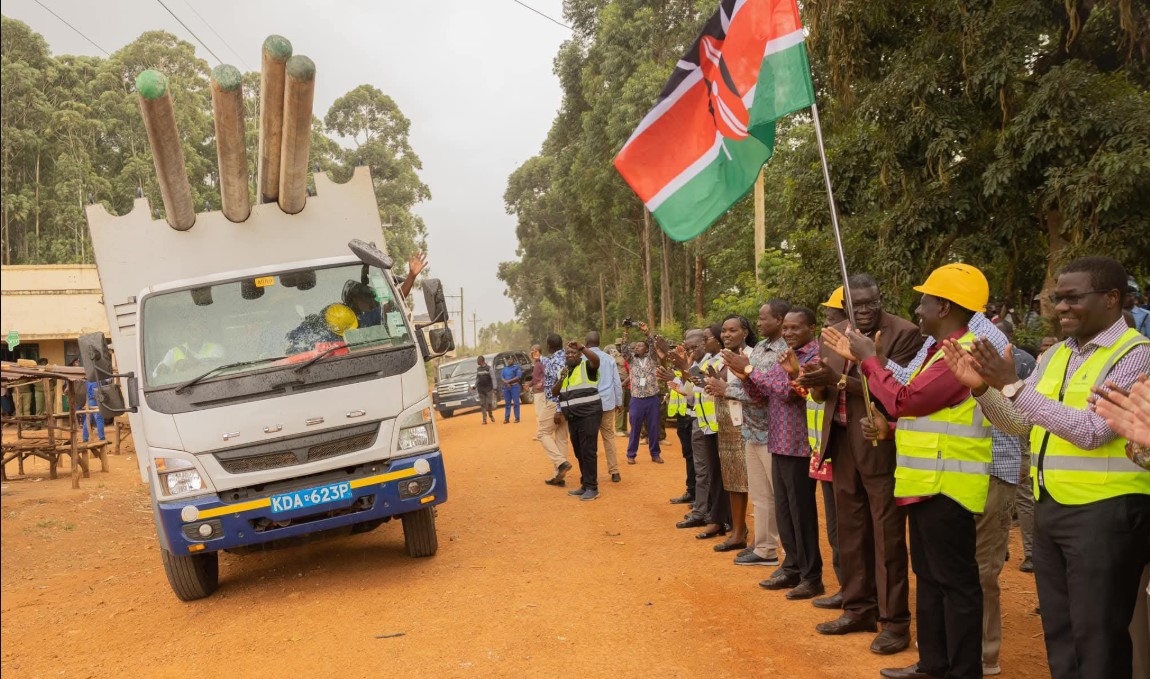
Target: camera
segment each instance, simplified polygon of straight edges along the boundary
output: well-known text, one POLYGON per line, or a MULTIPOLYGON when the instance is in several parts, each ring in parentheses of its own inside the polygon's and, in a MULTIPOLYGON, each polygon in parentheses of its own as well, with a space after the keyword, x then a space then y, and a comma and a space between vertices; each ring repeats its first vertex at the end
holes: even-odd
POLYGON ((622 323, 622 326, 626 328, 633 327, 637 325, 633 319, 629 318, 625 318, 622 323))

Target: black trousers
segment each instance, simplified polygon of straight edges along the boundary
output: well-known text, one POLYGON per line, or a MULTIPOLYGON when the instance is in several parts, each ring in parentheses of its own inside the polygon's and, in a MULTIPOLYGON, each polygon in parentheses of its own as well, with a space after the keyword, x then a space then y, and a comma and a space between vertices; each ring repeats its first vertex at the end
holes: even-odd
POLYGON ((832 552, 832 567, 841 588, 842 582, 838 541, 838 523, 834 492, 833 483, 825 481, 819 481, 822 494, 827 536, 832 552))
POLYGON ((696 482, 695 471, 692 448, 692 438, 693 418, 685 416, 681 416, 677 418, 677 433, 681 446, 686 466, 686 495, 695 496, 695 486, 696 482))
POLYGON ((1137 600, 1141 573, 1150 558, 1150 495, 1128 495, 1079 506, 1061 505, 1044 491, 1036 503, 1033 559, 1049 665, 1052 679, 1089 679, 1105 677, 1125 678, 1132 676, 1132 645, 1128 630, 1137 600))
POLYGON ((597 449, 602 412, 568 419, 568 430, 573 449, 580 468, 581 487, 585 489, 598 489, 597 470, 597 449))
POLYGON ((911 564, 917 580, 917 604, 916 609, 920 671, 943 679, 978 679, 982 678, 982 593, 976 556, 976 527, 974 515, 961 505, 945 495, 938 495, 908 506, 911 564))
POLYGON ((785 558, 780 570, 790 576, 797 575, 805 582, 821 582, 823 564, 819 546, 816 489, 817 481, 809 476, 809 458, 783 455, 772 455, 772 474, 775 498, 775 508, 780 540, 785 552, 785 558))

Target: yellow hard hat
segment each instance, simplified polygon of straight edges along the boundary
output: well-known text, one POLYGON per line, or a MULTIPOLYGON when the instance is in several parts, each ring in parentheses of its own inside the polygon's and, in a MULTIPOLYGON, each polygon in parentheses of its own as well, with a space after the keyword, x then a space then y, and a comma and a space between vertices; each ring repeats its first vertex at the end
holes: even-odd
POLYGON ((989 286, 986 278, 980 270, 968 264, 955 263, 940 267, 931 272, 927 279, 922 285, 914 287, 915 291, 948 300, 966 309, 977 312, 984 311, 989 298, 989 286))
POLYGON ((827 300, 820 305, 827 307, 840 310, 844 308, 844 293, 843 286, 839 286, 832 292, 827 300))
POLYGON ((323 313, 325 321, 332 332, 342 337, 346 331, 357 328, 358 324, 357 318, 355 313, 349 306, 339 303, 334 303, 325 308, 323 313))

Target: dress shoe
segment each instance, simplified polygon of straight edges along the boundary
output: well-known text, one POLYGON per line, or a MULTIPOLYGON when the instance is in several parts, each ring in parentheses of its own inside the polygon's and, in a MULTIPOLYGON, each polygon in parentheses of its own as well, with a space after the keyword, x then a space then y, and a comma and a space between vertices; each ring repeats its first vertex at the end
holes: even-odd
POLYGON ((777 573, 770 578, 759 583, 760 588, 771 590, 778 590, 796 588, 800 583, 800 579, 797 575, 793 576, 782 573, 777 573))
POLYGON ((616 483, 622 482, 621 481, 621 476, 618 472, 610 474, 610 478, 611 482, 616 483))
POLYGON ((693 495, 686 493, 670 500, 670 504, 693 504, 695 499, 693 495))
POLYGON ((791 600, 802 600, 811 599, 825 593, 825 587, 821 581, 806 581, 801 583, 786 594, 786 599, 791 600))
POLYGON ((1034 573, 1034 566, 1031 557, 1025 557, 1023 561, 1019 564, 1019 571, 1026 573, 1034 573))
POLYGON ((707 525, 706 521, 704 519, 694 518, 689 518, 676 523, 676 528, 684 529, 688 528, 703 527, 707 525))
POLYGON ((652 459, 653 462, 657 464, 664 464, 664 460, 659 456, 654 456, 652 459))
POLYGON ((842 635, 855 632, 875 632, 877 628, 876 620, 872 617, 866 616, 859 618, 850 617, 845 613, 837 619, 816 625, 816 631, 825 635, 842 635))
POLYGON ((567 473, 571 470, 572 466, 569 462, 565 461, 558 466, 556 471, 555 480, 559 481, 563 481, 567 473))
POLYGON ((725 536, 728 531, 724 528, 720 528, 713 531, 705 531, 696 535, 696 539, 703 540, 711 539, 718 536, 725 536))
POLYGON ((635 458, 629 457, 627 459, 627 464, 631 465, 635 465, 637 463, 636 462, 635 458))
POLYGON ((735 565, 752 566, 774 566, 779 564, 778 556, 764 558, 755 553, 752 547, 741 551, 734 560, 735 565))
POLYGON ((713 550, 717 552, 725 552, 743 549, 747 546, 746 540, 738 541, 733 541, 729 539, 721 543, 714 545, 713 550))
POLYGON ((829 597, 817 598, 812 601, 812 605, 817 608, 824 609, 842 609, 843 601, 842 589, 829 597))
POLYGON ((561 487, 565 487, 565 480, 555 477, 550 479, 546 479, 545 483, 549 485, 561 487))
POLYGON ((939 677, 919 671, 917 662, 916 664, 901 668, 888 668, 880 670, 880 675, 888 679, 939 679, 939 677))
POLYGON ((875 638, 870 646, 870 652, 881 655, 891 655, 902 651, 908 648, 910 641, 909 632, 898 632, 888 629, 883 629, 875 638))

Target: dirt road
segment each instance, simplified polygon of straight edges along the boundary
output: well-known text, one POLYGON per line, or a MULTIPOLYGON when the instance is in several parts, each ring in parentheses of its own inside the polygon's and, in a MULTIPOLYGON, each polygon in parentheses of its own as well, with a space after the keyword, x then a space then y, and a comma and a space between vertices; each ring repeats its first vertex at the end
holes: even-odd
MULTIPOLYGON (((80 491, 72 491, 66 478, 49 482, 45 465, 28 464, 29 477, 6 484, 2 500, 2 624, 0 669, 5 677, 341 677, 716 677, 873 678, 880 667, 913 663, 914 650, 886 659, 868 653, 871 634, 834 638, 817 636, 813 625, 834 616, 756 586, 773 569, 733 566, 730 558, 673 526, 683 512, 667 500, 683 491, 683 467, 677 440, 664 451, 668 464, 623 465, 623 483, 611 484, 600 466, 602 498, 582 503, 542 483, 549 466, 534 437, 534 410, 526 405, 522 424, 481 426, 478 413, 465 413, 438 424, 449 473, 450 500, 438 510, 440 550, 433 559, 407 559, 399 523, 386 524, 372 533, 252 556, 221 556, 221 589, 210 599, 184 604, 170 592, 160 561, 146 491, 135 472, 134 452, 112 459, 112 471, 84 480, 80 491)), ((1016 532, 1003 580, 1004 635, 1003 678, 1047 677, 1032 579, 1016 570, 1021 548, 1016 532)))

